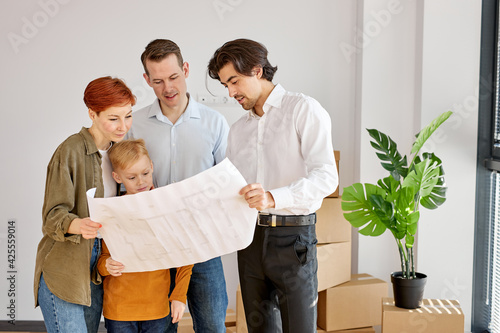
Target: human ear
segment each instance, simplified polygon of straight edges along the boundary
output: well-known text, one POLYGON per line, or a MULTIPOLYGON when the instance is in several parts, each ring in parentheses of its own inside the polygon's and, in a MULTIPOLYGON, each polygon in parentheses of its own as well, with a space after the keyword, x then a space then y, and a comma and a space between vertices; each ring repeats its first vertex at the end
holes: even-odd
POLYGON ((117 173, 113 171, 112 174, 113 179, 119 184, 123 183, 122 182, 121 178, 117 173))
POLYGON ((255 66, 252 70, 253 74, 259 79, 262 77, 263 73, 263 68, 259 66, 255 66))
POLYGON ((96 117, 97 113, 89 108, 88 110, 89 116, 92 121, 94 121, 95 117, 96 117))
POLYGON ((149 86, 152 87, 152 84, 151 84, 149 76, 145 73, 144 72, 143 76, 149 86))
POLYGON ((183 71, 186 79, 187 77, 188 79, 189 73, 189 66, 188 62, 184 62, 183 67, 183 71))

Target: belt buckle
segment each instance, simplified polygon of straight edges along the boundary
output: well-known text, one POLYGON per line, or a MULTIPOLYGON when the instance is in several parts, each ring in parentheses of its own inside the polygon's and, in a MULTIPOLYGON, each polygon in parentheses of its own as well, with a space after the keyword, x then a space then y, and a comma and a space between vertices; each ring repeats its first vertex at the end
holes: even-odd
POLYGON ((276 227, 276 215, 267 213, 260 213, 259 211, 258 215, 258 219, 257 224, 259 226, 272 227, 276 227), (267 216, 271 215, 271 224, 261 224, 260 221, 260 217, 261 215, 265 215, 267 216))
POLYGON ((259 212, 258 214, 257 225, 259 226, 263 226, 267 227, 269 225, 265 224, 261 224, 261 215, 270 215, 267 213, 263 213, 259 212))

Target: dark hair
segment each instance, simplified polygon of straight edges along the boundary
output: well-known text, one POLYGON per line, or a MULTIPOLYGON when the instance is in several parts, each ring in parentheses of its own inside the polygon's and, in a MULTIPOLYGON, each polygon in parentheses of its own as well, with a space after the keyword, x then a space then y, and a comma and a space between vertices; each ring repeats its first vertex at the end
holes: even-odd
POLYGON ((180 49, 176 43, 170 40, 164 39, 157 39, 152 41, 146 46, 144 51, 141 56, 141 60, 146 74, 149 75, 146 65, 146 60, 154 61, 159 62, 167 57, 172 54, 176 55, 179 65, 182 68, 184 61, 180 49))
POLYGON ((100 112, 114 106, 123 106, 127 104, 135 105, 136 99, 131 90, 126 85, 123 80, 106 76, 91 81, 87 86, 84 92, 84 102, 88 108, 95 112, 100 112))
POLYGON ((232 41, 227 42, 222 46, 216 50, 208 65, 208 73, 211 78, 214 79, 220 80, 218 73, 227 63, 232 63, 236 71, 240 74, 251 76, 255 67, 260 67, 263 69, 263 73, 262 77, 271 82, 277 69, 277 66, 272 67, 267 58, 268 52, 265 46, 255 41, 247 39, 237 39, 232 41))

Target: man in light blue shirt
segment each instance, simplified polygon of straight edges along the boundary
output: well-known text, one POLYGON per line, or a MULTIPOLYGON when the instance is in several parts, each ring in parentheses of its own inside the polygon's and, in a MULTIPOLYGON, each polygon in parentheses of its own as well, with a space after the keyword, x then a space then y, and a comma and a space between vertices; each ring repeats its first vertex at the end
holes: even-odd
POLYGON ((155 170, 154 186, 158 187, 177 182, 197 174, 215 165, 224 159, 227 142, 228 125, 224 117, 216 111, 202 104, 198 103, 189 97, 189 103, 176 122, 172 123, 162 112, 158 100, 146 107, 133 113, 133 125, 130 132, 133 137, 140 137, 146 139, 148 151, 154 162, 155 170))
MULTIPOLYGON (((194 101, 187 92, 186 78, 189 74, 189 64, 183 60, 179 47, 170 40, 157 39, 147 45, 141 57, 145 71, 144 78, 153 89, 157 97, 153 104, 133 113, 133 125, 127 136, 144 139, 155 169, 153 179, 155 187, 161 187, 195 175, 213 166, 223 160, 225 156, 229 127, 226 120, 220 113, 194 101)), ((228 300, 221 258, 217 257, 206 262, 195 264, 193 270, 187 296, 189 309, 192 317, 194 332, 211 333, 225 333, 225 317, 228 300)), ((177 332, 177 324, 171 324, 166 332, 177 332)), ((171 281, 175 281, 175 270, 171 270, 173 274, 171 281)))

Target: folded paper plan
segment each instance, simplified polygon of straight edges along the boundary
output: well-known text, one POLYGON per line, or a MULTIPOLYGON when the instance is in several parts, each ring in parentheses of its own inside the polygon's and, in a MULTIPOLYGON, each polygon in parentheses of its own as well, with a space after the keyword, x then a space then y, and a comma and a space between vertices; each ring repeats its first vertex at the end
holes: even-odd
POLYGON ((102 224, 100 232, 109 249, 113 259, 126 265, 124 272, 137 272, 171 268, 201 262, 245 248, 251 243, 256 222, 257 211, 250 208, 242 196, 238 194, 239 190, 247 184, 244 178, 229 160, 226 159, 215 166, 188 179, 149 191, 125 196, 106 198, 94 198, 95 188, 87 192, 88 203, 91 219, 102 224))

